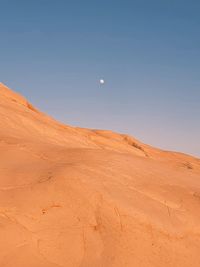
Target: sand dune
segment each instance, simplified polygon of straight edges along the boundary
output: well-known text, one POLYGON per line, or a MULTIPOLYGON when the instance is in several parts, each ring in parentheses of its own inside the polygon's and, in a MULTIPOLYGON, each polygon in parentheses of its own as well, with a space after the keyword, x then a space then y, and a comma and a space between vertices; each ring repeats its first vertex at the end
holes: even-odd
POLYGON ((0 83, 0 267, 134 267, 200 267, 200 160, 191 156, 179 153, 160 150, 142 143, 133 137, 108 131, 77 128, 64 125, 44 114, 32 106, 26 99, 9 89, 4 85, 0 83))

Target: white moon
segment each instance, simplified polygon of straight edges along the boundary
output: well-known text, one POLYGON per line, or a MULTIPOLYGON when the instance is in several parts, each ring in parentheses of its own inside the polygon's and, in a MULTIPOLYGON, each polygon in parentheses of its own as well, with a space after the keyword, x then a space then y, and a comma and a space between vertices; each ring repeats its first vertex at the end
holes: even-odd
POLYGON ((105 80, 104 79, 100 79, 100 84, 104 84, 105 82, 105 80))

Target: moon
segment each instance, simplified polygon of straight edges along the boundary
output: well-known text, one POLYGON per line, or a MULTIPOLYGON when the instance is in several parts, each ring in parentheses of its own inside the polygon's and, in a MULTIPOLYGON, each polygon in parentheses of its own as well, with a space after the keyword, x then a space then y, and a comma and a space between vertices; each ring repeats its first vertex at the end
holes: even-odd
POLYGON ((102 86, 105 82, 105 80, 104 79, 100 79, 100 81, 99 81, 102 86))

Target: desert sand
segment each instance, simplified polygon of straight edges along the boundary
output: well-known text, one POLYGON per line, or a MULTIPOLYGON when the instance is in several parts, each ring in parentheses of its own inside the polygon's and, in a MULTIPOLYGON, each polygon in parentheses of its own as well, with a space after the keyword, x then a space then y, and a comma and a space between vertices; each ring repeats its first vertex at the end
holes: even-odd
POLYGON ((104 130, 93 130, 67 126, 60 123, 33 107, 26 99, 0 83, 0 267, 200 267, 200 160, 191 156, 180 153, 164 151, 144 144, 132 137, 104 130))

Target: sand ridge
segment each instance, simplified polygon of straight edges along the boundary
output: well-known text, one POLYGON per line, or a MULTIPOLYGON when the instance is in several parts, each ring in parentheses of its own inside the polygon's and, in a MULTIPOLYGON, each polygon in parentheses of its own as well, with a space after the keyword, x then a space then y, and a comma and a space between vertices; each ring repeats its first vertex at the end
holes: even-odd
POLYGON ((104 130, 86 129, 64 125, 36 109, 23 97, 9 89, 4 85, 0 83, 0 241, 0 266, 5 267, 101 267, 130 267, 134 266, 141 267, 163 266, 180 267, 200 267, 200 160, 191 156, 180 153, 164 151, 142 143, 133 137, 104 130))

